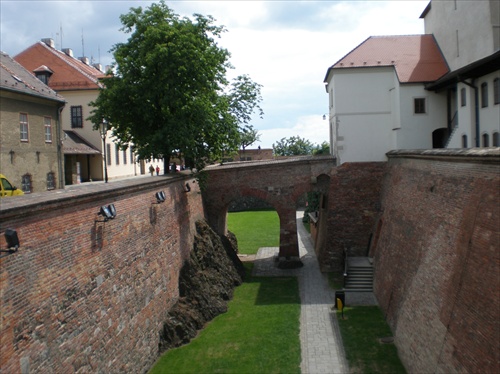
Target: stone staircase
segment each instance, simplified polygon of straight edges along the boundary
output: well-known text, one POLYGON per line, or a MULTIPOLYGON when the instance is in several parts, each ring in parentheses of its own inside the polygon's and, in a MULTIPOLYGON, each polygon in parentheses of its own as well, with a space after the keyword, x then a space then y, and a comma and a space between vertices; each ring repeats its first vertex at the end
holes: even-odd
POLYGON ((352 292, 373 292, 373 265, 370 258, 366 257, 347 257, 347 276, 345 279, 344 290, 352 292))

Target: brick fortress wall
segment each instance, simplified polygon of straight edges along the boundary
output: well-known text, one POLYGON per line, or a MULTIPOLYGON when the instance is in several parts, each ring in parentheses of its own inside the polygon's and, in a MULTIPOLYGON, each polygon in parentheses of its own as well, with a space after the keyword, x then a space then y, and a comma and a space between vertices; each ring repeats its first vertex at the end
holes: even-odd
POLYGON ((380 198, 382 181, 386 168, 386 162, 366 162, 362 163, 345 163, 334 170, 331 176, 327 202, 321 201, 320 227, 326 227, 326 230, 319 230, 316 250, 322 271, 342 271, 342 258, 344 249, 348 251, 350 256, 366 256, 371 234, 380 208, 380 198), (322 222, 326 216, 326 223, 322 222))
MULTIPOLYGON (((1 335, 0 366, 5 373, 33 372, 122 372, 138 373, 147 371, 157 358, 160 331, 167 313, 178 297, 178 276, 182 263, 189 255, 194 232, 194 221, 204 217, 201 196, 191 179, 158 177, 102 184, 50 194, 25 196, 14 200, 4 201, 0 214, 2 229, 13 228, 17 230, 21 245, 19 252, 0 258, 1 335), (113 203, 117 210, 117 217, 107 222, 95 222, 100 206, 113 203), (163 189, 167 197, 166 202, 157 205, 154 193, 163 189), (187 180, 193 189, 187 194, 183 188, 187 180)), ((5 249, 3 231, 0 244, 5 249)))
POLYGON ((472 372, 494 373, 500 370, 500 264, 500 151, 490 150, 391 152, 382 197, 382 210, 371 250, 375 266, 375 294, 393 332, 400 357, 409 372, 472 372))

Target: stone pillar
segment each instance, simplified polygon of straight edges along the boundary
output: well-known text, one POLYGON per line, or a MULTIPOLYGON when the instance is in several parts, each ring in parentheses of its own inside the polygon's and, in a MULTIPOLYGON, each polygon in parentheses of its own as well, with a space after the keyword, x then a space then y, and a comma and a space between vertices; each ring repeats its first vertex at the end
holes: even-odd
MULTIPOLYGON (((297 231, 296 214, 295 209, 291 209, 280 209, 278 213, 280 217, 280 243, 278 259, 278 267, 283 268, 295 268, 303 266, 303 264, 300 259, 297 231)), ((291 206, 295 207, 292 203, 291 206)))

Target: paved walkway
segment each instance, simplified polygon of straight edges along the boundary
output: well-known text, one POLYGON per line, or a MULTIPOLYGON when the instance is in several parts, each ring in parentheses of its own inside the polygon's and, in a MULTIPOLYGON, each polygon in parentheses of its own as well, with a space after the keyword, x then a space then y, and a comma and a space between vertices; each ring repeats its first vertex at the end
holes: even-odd
MULTIPOLYGON (((320 272, 319 267, 310 236, 301 223, 298 225, 299 250, 301 259, 304 265, 301 269, 277 269, 274 259, 278 252, 279 248, 260 248, 255 259, 254 276, 298 276, 301 301, 300 334, 302 358, 301 365, 301 374, 331 374, 338 373, 343 374, 349 372, 335 313, 332 309, 334 305, 335 292, 329 287, 327 277, 320 272)), ((297 220, 301 219, 304 212, 297 212, 297 220)))

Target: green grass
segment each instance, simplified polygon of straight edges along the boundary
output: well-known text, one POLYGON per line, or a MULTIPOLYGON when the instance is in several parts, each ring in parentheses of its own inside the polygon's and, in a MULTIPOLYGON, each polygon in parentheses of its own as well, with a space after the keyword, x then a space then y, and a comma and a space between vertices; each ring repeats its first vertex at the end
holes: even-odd
MULTIPOLYGON (((291 373, 300 374, 300 348, 299 331, 300 301, 297 278, 257 278, 247 277, 244 283, 235 289, 234 299, 229 302, 229 311, 217 317, 211 322, 187 345, 167 351, 154 366, 150 374, 184 373, 291 373)), ((246 263, 247 267, 254 265, 246 263)))
POLYGON ((256 254, 259 248, 264 247, 279 247, 280 228, 279 217, 276 211, 247 211, 245 212, 238 212, 228 213, 227 220, 227 224, 228 230, 235 234, 237 238, 239 254, 256 254))
POLYGON ((344 319, 341 318, 341 313, 337 310, 337 315, 347 360, 348 360, 351 373, 389 373, 402 374, 406 373, 404 366, 400 362, 395 344, 382 344, 378 339, 392 336, 392 333, 384 318, 378 306, 357 306, 344 308, 344 319))

